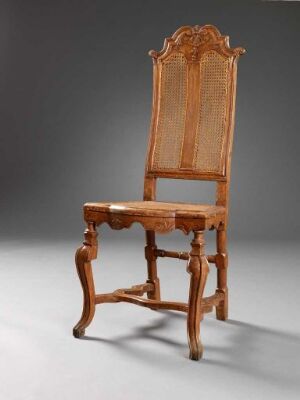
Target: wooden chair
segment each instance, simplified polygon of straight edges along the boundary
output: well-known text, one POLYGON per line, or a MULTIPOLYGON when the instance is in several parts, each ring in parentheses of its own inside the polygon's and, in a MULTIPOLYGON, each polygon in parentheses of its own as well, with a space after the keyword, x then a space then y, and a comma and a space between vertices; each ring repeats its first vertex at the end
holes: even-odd
POLYGON ((155 310, 160 309, 176 310, 187 313, 187 328, 191 359, 198 360, 202 355, 203 348, 199 337, 200 325, 204 313, 209 312, 215 307, 217 320, 226 320, 228 316, 228 301, 227 274, 228 258, 226 244, 226 232, 228 220, 228 201, 231 155, 235 108, 236 78, 238 57, 246 51, 242 48, 230 48, 228 36, 222 36, 216 27, 210 25, 200 26, 184 26, 177 30, 172 37, 165 40, 163 49, 159 52, 150 51, 154 66, 152 118, 144 184, 144 201, 101 203, 85 203, 84 208, 84 218, 87 225, 83 246, 78 249, 76 255, 76 264, 84 295, 83 310, 81 318, 74 328, 73 333, 76 338, 83 336, 86 328, 92 321, 96 304, 119 302, 128 302, 155 310), (107 294, 95 294, 91 262, 97 255, 97 236, 96 227, 104 223, 117 230, 130 227, 135 222, 141 223, 146 232, 145 257, 147 261, 148 277, 145 283, 126 289, 119 289, 107 294), (203 205, 156 201, 156 178, 194 179, 216 181, 216 205, 203 205), (161 301, 159 281, 156 262, 158 257, 168 257, 187 260, 187 271, 190 275, 189 299, 187 303, 161 301), (190 252, 181 252, 158 249, 155 240, 155 233, 168 233, 176 229, 181 229, 186 235, 193 232, 190 252), (217 286, 215 294, 209 297, 202 297, 209 268, 209 262, 217 266, 217 286), (206 256, 204 250, 204 230, 216 230, 216 254, 206 256))

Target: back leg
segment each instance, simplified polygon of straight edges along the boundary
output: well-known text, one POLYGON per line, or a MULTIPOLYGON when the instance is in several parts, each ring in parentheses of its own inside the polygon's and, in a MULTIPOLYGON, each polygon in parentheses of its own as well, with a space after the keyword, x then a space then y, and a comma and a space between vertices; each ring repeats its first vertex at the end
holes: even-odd
POLYGON ((216 240, 217 244, 216 265, 217 269, 217 286, 216 293, 224 293, 224 300, 216 308, 216 318, 219 320, 224 320, 228 319, 228 298, 227 275, 228 264, 227 243, 227 233, 224 228, 217 231, 217 236, 216 240))
POLYGON ((146 231, 146 238, 145 257, 147 261, 148 277, 147 282, 154 284, 154 291, 147 293, 148 298, 151 299, 160 301, 160 284, 159 279, 157 275, 157 256, 155 255, 155 251, 157 248, 155 241, 155 231, 146 231))

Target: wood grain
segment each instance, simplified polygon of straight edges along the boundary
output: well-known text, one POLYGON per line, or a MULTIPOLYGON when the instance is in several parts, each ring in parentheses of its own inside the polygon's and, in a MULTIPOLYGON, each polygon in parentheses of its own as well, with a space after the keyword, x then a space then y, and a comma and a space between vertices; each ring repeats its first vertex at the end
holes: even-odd
MULTIPOLYGON (((235 112, 237 65, 238 57, 246 52, 242 47, 230 48, 228 36, 222 36, 216 27, 209 25, 201 26, 182 26, 170 37, 166 39, 162 51, 149 51, 153 61, 153 90, 152 113, 145 172, 143 201, 109 202, 92 202, 84 204, 84 217, 87 227, 83 244, 76 252, 76 266, 83 292, 83 309, 81 317, 73 330, 74 336, 78 338, 84 335, 86 327, 92 322, 96 304, 126 302, 155 310, 163 309, 187 312, 187 329, 191 360, 197 360, 202 357, 203 349, 200 337, 200 324, 204 313, 211 312, 215 307, 217 320, 226 320, 228 316, 228 297, 227 274, 228 263, 227 240, 230 174, 235 112), (97 236, 96 227, 104 223, 108 224, 112 229, 118 230, 131 227, 133 223, 140 223, 145 230, 146 239, 145 254, 147 265, 147 277, 146 282, 127 289, 118 289, 110 293, 96 294, 94 285, 91 262, 97 257, 97 236), (220 88, 222 81, 226 96, 225 116, 223 121, 225 134, 220 154, 220 164, 222 168, 218 171, 201 171, 195 167, 194 150, 198 145, 200 96, 201 82, 201 59, 212 52, 227 62, 220 80, 220 88), (178 68, 187 65, 187 82, 182 81, 186 102, 181 104, 186 107, 184 125, 184 132, 180 151, 179 164, 175 167, 157 167, 158 163, 154 164, 154 154, 159 145, 158 134, 162 116, 159 110, 167 95, 174 102, 173 94, 162 92, 162 79, 165 79, 164 84, 171 88, 178 74, 178 70, 170 69, 171 76, 163 76, 162 67, 174 55, 185 62, 178 68), (207 180, 216 182, 216 197, 215 204, 199 204, 157 201, 156 194, 157 179, 165 178, 180 179, 207 180), (157 272, 157 259, 160 257, 178 258, 187 262, 187 271, 190 275, 190 285, 188 303, 161 300, 160 283, 157 272), (175 251, 159 249, 156 244, 156 234, 166 234, 176 229, 187 235, 192 231, 191 251, 175 251), (217 269, 217 286, 215 294, 208 297, 203 297, 209 267, 208 263, 215 264, 217 269), (216 230, 216 254, 205 256, 204 245, 204 234, 206 230, 216 230)), ((174 149, 171 140, 168 146, 163 146, 164 151, 172 157, 174 149)), ((164 115, 166 126, 174 120, 174 114, 164 115)), ((205 71, 216 86, 215 71, 205 71)), ((183 88, 179 85, 174 85, 179 91, 183 88)), ((173 131, 165 133, 172 136, 173 131)), ((175 96, 180 96, 176 91, 175 96)))

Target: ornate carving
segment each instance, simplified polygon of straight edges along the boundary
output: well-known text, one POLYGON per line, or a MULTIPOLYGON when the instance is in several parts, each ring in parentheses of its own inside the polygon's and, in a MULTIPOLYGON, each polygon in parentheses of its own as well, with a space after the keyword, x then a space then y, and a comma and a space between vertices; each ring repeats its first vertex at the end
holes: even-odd
POLYGON ((208 25, 202 26, 197 25, 193 26, 185 26, 179 29, 170 37, 165 39, 164 45, 162 50, 158 52, 153 50, 148 53, 154 60, 159 59, 163 59, 169 55, 173 51, 178 51, 184 53, 187 59, 193 62, 197 62, 201 56, 202 52, 211 49, 215 50, 227 57, 241 55, 245 53, 245 49, 239 47, 230 49, 228 36, 222 36, 218 29, 212 25, 208 25))
POLYGON ((182 231, 183 233, 184 231, 184 234, 188 235, 192 229, 192 228, 189 224, 181 222, 180 224, 176 224, 176 228, 182 231))
POLYGON ((218 35, 214 35, 215 32, 211 29, 207 29, 206 27, 201 28, 199 25, 197 25, 193 27, 190 27, 190 29, 185 31, 180 37, 179 35, 178 43, 181 44, 189 44, 195 47, 199 47, 201 44, 206 43, 213 40, 218 35))
POLYGON ((165 232, 169 232, 173 230, 174 228, 174 223, 173 221, 165 220, 161 220, 159 221, 154 223, 154 225, 153 229, 158 232, 164 233, 165 232))
POLYGON ((112 217, 109 222, 109 226, 110 225, 112 229, 119 230, 123 229, 124 228, 124 224, 122 220, 122 219, 119 218, 115 216, 112 216, 112 217))
MULTIPOLYGON (((225 321, 228 317, 227 261, 226 235, 230 174, 226 175, 230 167, 234 113, 237 57, 245 52, 241 47, 230 49, 228 36, 224 36, 212 25, 201 26, 185 26, 177 30, 172 37, 165 40, 164 47, 160 52, 151 51, 154 62, 154 88, 152 121, 144 190, 145 207, 135 207, 128 205, 113 207, 108 203, 89 203, 84 206, 84 218, 88 225, 83 246, 79 248, 76 254, 76 267, 82 287, 84 300, 82 315, 73 332, 75 337, 81 337, 93 318, 96 304, 126 302, 153 309, 166 309, 187 312, 187 318, 190 358, 196 360, 202 356, 202 345, 200 339, 200 321, 204 313, 209 312, 216 306, 217 319, 225 321), (229 93, 226 117, 226 127, 228 147, 223 156, 226 161, 226 169, 220 175, 210 171, 201 173, 189 167, 180 169, 150 170, 156 137, 156 126, 159 118, 160 88, 162 78, 160 62, 165 60, 173 52, 177 52, 176 58, 181 58, 190 75, 195 73, 197 80, 190 79, 190 85, 187 86, 188 96, 197 106, 199 77, 200 72, 197 63, 205 52, 218 53, 217 57, 230 63, 228 86, 229 93), (111 293, 95 294, 91 262, 97 255, 97 235, 95 227, 107 222, 113 229, 129 228, 133 223, 139 223, 145 228, 147 241, 146 252, 148 278, 146 283, 126 289, 119 289, 111 293), (157 177, 208 180, 217 182, 217 190, 216 209, 204 207, 203 211, 170 206, 164 209, 159 207, 151 208, 151 203, 156 201, 156 181, 157 177), (159 283, 156 267, 157 256, 188 260, 187 270, 190 275, 190 290, 188 303, 161 301, 159 283), (157 248, 155 242, 155 231, 166 233, 178 228, 187 234, 194 230, 194 238, 191 244, 192 248, 190 253, 184 252, 167 251, 157 248), (217 264, 217 288, 215 294, 203 299, 203 294, 209 268, 208 262, 217 264), (205 257, 204 246, 203 232, 207 229, 217 229, 217 254, 205 257)), ((191 112, 188 119, 198 122, 197 112, 191 112)), ((173 153, 172 142, 168 143, 167 149, 173 153)), ((168 110, 168 118, 174 114, 168 110)), ((177 71, 173 79, 177 79, 177 71)), ((191 152, 185 152, 189 157, 191 152)))
POLYGON ((168 211, 169 215, 164 217, 157 215, 152 215, 147 208, 139 210, 139 214, 131 214, 129 209, 127 212, 125 209, 120 212, 112 212, 108 209, 106 212, 106 205, 99 204, 100 211, 94 206, 88 206, 85 210, 85 220, 88 221, 93 220, 97 225, 101 225, 103 223, 108 223, 111 228, 117 230, 126 229, 130 228, 133 223, 140 223, 146 230, 155 231, 161 233, 167 233, 177 229, 181 230, 186 235, 193 231, 203 230, 207 229, 216 228, 221 224, 225 217, 223 213, 206 216, 204 213, 201 217, 195 218, 189 218, 185 217, 184 213, 168 211))

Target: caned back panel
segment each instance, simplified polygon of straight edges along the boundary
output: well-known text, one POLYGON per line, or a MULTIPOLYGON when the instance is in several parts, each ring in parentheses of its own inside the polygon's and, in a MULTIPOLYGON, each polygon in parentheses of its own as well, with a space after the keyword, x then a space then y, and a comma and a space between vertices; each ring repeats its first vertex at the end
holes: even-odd
POLYGON ((228 167, 228 158, 231 148, 231 141, 234 113, 235 87, 236 76, 235 71, 235 63, 239 54, 244 53, 242 48, 230 49, 227 37, 222 37, 215 27, 209 26, 199 27, 181 27, 172 37, 166 40, 164 48, 161 52, 150 52, 154 62, 154 97, 151 133, 146 173, 150 175, 202 179, 225 180, 228 167))
POLYGON ((162 169, 170 169, 179 168, 181 159, 181 151, 184 137, 186 116, 187 92, 187 80, 188 76, 187 65, 187 61, 182 53, 174 53, 161 65, 161 81, 159 89, 160 95, 160 101, 158 113, 156 133, 156 140, 153 157, 153 169, 157 170, 162 169))

